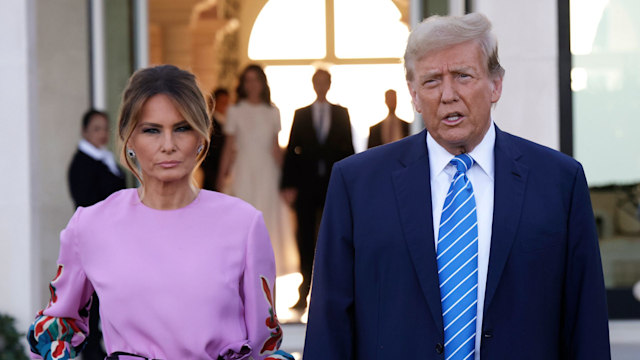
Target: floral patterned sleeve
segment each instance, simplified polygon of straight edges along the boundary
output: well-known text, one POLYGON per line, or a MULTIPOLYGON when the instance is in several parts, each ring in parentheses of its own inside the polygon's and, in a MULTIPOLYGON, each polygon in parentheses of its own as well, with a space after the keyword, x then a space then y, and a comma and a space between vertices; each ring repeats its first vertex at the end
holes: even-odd
POLYGON ((47 307, 39 312, 27 335, 32 359, 58 360, 76 358, 84 346, 88 330, 88 320, 93 288, 84 273, 79 259, 75 242, 75 228, 82 209, 79 207, 60 237, 60 249, 57 272, 49 287, 51 293, 49 302, 47 307))
POLYGON ((224 351, 220 354, 223 359, 228 360, 252 359, 259 360, 293 360, 292 356, 278 349, 284 336, 276 315, 274 290, 275 280, 275 263, 273 251, 268 233, 261 214, 257 214, 250 228, 245 253, 245 266, 242 280, 241 289, 245 312, 244 318, 247 335, 247 340, 242 344, 234 344, 235 351, 224 351))

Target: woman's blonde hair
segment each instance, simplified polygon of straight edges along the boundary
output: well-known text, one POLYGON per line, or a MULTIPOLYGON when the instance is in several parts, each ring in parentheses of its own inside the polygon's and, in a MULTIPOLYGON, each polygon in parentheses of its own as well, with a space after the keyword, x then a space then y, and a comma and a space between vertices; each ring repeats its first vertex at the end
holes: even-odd
POLYGON ((130 78, 123 94, 118 121, 118 132, 120 143, 120 160, 138 179, 143 186, 144 184, 140 171, 131 157, 127 153, 127 144, 140 120, 142 109, 145 103, 154 96, 160 94, 168 96, 176 108, 190 126, 203 137, 203 147, 197 155, 197 164, 194 171, 198 168, 206 155, 210 145, 210 137, 212 126, 205 99, 197 84, 195 76, 191 73, 172 65, 162 65, 142 69, 135 72, 130 78))

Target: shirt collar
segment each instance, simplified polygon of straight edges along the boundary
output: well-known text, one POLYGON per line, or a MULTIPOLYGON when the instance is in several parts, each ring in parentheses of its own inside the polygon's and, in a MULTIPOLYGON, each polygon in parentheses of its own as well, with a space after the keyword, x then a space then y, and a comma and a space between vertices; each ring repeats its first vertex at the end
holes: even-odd
POLYGON ((102 149, 96 147, 89 142, 83 138, 84 139, 80 139, 78 146, 79 150, 89 156, 95 160, 102 161, 104 157, 104 153, 102 149))
MULTIPOLYGON (((495 163, 494 154, 495 140, 496 136, 494 123, 491 120, 490 126, 482 140, 469 154, 491 180, 494 180, 494 167, 495 163)), ((429 155, 430 171, 432 177, 437 175, 444 170, 454 156, 443 147, 435 141, 429 132, 427 132, 426 141, 429 155)))
POLYGON ((321 108, 325 109, 329 107, 329 103, 327 102, 322 102, 314 101, 312 104, 312 108, 317 110, 321 108))

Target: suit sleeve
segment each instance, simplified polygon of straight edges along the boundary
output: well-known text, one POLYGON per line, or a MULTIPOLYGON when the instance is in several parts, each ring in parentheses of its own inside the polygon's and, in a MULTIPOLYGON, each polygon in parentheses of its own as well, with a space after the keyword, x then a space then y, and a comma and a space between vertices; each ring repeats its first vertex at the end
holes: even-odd
POLYGON ((562 341, 563 347, 560 358, 567 359, 611 359, 610 350, 606 296, 598 241, 588 187, 582 167, 580 165, 575 176, 571 207, 569 217, 569 243, 564 297, 565 301, 564 306, 565 312, 563 322, 562 341))
POLYGON ((304 352, 305 360, 336 359, 348 360, 354 357, 354 250, 352 234, 352 212, 347 189, 339 162, 334 168, 330 180, 317 246, 314 268, 309 317, 304 352))
POLYGON ((296 151, 296 147, 299 146, 299 127, 300 121, 299 119, 300 113, 298 109, 294 116, 292 127, 290 132, 288 145, 286 149, 283 166, 280 187, 281 189, 290 188, 299 188, 299 166, 296 151))
POLYGON ((381 141, 378 140, 379 136, 378 135, 377 126, 372 126, 370 128, 368 140, 367 149, 369 149, 380 145, 381 141))
POLYGON ((51 297, 47 308, 39 312, 34 322, 30 327, 28 333, 28 340, 31 351, 31 357, 35 359, 68 359, 75 358, 83 348, 88 334, 89 309, 91 304, 91 296, 93 292, 93 288, 86 276, 80 263, 75 244, 75 228, 82 209, 80 207, 70 221, 66 229, 61 233, 60 248, 57 273, 50 285, 51 297))
POLYGON ((346 120, 345 123, 345 131, 344 131, 347 137, 348 138, 344 141, 347 145, 345 155, 341 158, 344 158, 354 154, 355 150, 353 146, 352 132, 349 113, 347 108, 343 108, 344 110, 344 115, 346 120))
POLYGON ((95 187, 96 185, 92 175, 93 172, 85 166, 83 166, 75 156, 68 170, 68 176, 69 188, 74 202, 76 206, 90 206, 99 201, 95 187))

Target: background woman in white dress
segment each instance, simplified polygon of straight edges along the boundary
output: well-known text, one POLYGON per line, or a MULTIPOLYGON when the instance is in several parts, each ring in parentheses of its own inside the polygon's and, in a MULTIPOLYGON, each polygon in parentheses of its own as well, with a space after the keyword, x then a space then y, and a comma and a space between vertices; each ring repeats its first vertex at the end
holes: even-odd
POLYGON ((218 183, 218 189, 227 189, 227 192, 250 203, 263 213, 264 219, 272 241, 276 262, 277 274, 282 275, 299 271, 292 221, 290 211, 280 197, 279 184, 283 153, 278 143, 278 134, 281 128, 279 110, 271 102, 270 91, 265 73, 259 65, 248 65, 239 76, 236 104, 228 109, 227 122, 224 128, 226 139, 221 160, 218 183), (230 184, 226 186, 225 182, 232 173, 230 184))

